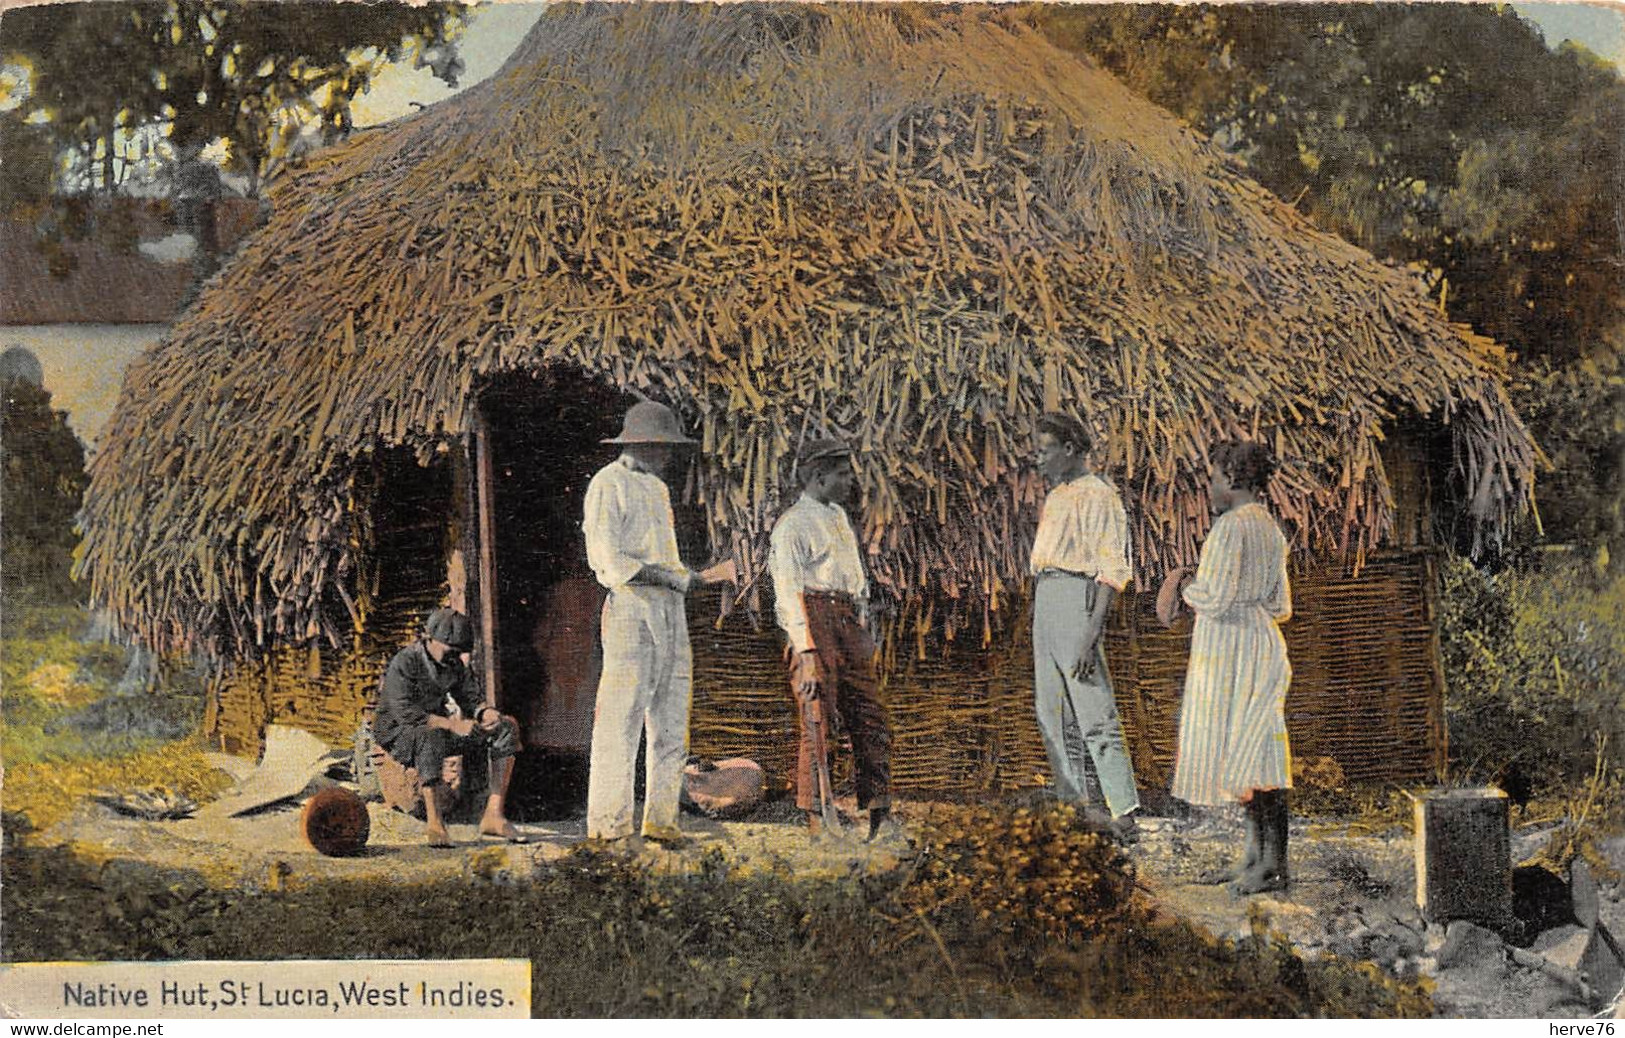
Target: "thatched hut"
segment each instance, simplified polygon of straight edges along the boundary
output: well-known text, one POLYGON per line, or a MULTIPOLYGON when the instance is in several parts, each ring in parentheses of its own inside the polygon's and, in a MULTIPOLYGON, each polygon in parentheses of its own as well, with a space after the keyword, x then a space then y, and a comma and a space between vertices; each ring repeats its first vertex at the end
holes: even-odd
POLYGON ((1139 594, 1123 598, 1110 638, 1137 766, 1154 783, 1170 760, 1185 642, 1148 624, 1148 596, 1168 566, 1191 562, 1208 524, 1206 450, 1234 433, 1269 439, 1286 463, 1269 496, 1300 554, 1291 723, 1299 752, 1334 758, 1352 778, 1420 777, 1442 761, 1443 735, 1429 555, 1435 514, 1493 539, 1529 504, 1536 449, 1506 401, 1499 348, 1443 318, 1412 277, 1321 231, 1233 169, 1208 141, 1002 10, 677 5, 554 7, 492 81, 322 154, 273 189, 274 214, 161 345, 131 369, 87 497, 82 571, 125 627, 156 646, 206 648, 229 660, 210 720, 227 744, 249 743, 272 716, 345 737, 387 652, 434 602, 453 599, 480 617, 484 673, 542 744, 579 747, 590 719, 594 606, 578 543, 580 496, 632 394, 672 403, 704 440, 683 492, 694 553, 733 552, 750 582, 747 610, 693 609, 698 663, 695 750, 784 761, 792 723, 773 631, 758 629, 766 535, 791 486, 793 457, 804 436, 838 432, 861 446, 861 533, 878 587, 895 606, 886 661, 903 787, 982 790, 1031 782, 1044 763, 1030 714, 1022 571, 1043 490, 1027 466, 1033 419, 1046 408, 1076 413, 1102 434, 1101 460, 1131 507, 1139 594))

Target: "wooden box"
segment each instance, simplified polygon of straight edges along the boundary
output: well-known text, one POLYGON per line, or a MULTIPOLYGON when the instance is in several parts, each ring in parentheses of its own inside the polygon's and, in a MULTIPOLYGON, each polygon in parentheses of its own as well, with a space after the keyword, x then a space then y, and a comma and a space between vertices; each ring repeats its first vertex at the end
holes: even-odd
POLYGON ((1507 797, 1500 789, 1482 787, 1429 790, 1412 796, 1415 807, 1415 837, 1417 904, 1426 920, 1441 923, 1461 918, 1500 931, 1512 920, 1512 871, 1507 797))

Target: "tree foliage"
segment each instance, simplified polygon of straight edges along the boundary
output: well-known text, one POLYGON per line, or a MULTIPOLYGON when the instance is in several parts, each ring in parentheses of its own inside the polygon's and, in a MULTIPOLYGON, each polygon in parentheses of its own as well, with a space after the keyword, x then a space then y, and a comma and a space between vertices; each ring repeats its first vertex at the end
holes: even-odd
POLYGON ((1051 12, 1047 26, 1058 43, 1089 54, 1137 89, 1214 136, 1245 164, 1250 174, 1328 229, 1381 256, 1423 265, 1451 314, 1527 354, 1569 361, 1597 342, 1623 319, 1619 289, 1625 167, 1625 84, 1612 66, 1572 44, 1552 52, 1533 27, 1502 6, 1439 3, 1418 5, 1076 5, 1051 12))
POLYGON ((245 176, 254 194, 260 181, 298 150, 297 143, 308 129, 328 142, 350 131, 352 103, 385 64, 410 57, 453 86, 461 69, 453 48, 462 24, 461 6, 453 3, 273 4, 225 0, 119 0, 113 3, 59 4, 14 9, 0 21, 0 50, 6 63, 27 72, 26 100, 6 114, 6 120, 47 126, 77 186, 113 191, 139 163, 161 165, 182 178, 199 176, 195 160, 211 144, 225 148, 225 170, 245 176))
POLYGON ((1625 547, 1625 445, 1625 361, 1617 350, 1562 365, 1541 358, 1523 367, 1511 388, 1515 405, 1530 427, 1538 431, 1541 444, 1551 462, 1552 474, 1537 486, 1538 500, 1548 528, 1558 539, 1593 548, 1607 566, 1610 554, 1618 564, 1625 547))
POLYGON ((1625 678, 1625 576, 1600 577, 1591 561, 1554 553, 1538 567, 1487 573, 1456 557, 1446 558, 1439 620, 1452 760, 1460 776, 1493 782, 1501 770, 1515 762, 1543 791, 1583 782, 1593 771, 1599 751, 1609 772, 1625 768, 1625 712, 1621 712, 1621 683, 1625 678))
POLYGON ((1571 43, 1552 51, 1533 27, 1503 5, 1434 4, 1065 5, 1045 12, 1046 31, 1062 46, 1085 53, 1145 94, 1208 133, 1257 179, 1326 228, 1380 256, 1419 267, 1448 314, 1507 344, 1529 365, 1520 395, 1533 429, 1556 463, 1540 499, 1550 536, 1619 542, 1621 431, 1610 417, 1622 402, 1617 382, 1607 380, 1625 343, 1625 295, 1620 291, 1625 239, 1625 84, 1616 68, 1571 43), (1576 422, 1596 438, 1577 442, 1576 422))

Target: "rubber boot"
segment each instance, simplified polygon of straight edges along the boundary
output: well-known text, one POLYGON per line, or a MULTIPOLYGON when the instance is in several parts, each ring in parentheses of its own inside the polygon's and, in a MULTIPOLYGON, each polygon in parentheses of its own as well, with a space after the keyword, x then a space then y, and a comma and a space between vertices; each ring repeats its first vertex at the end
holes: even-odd
POLYGON ((1243 813, 1244 851, 1242 859, 1232 867, 1209 870, 1200 876, 1198 882, 1207 885, 1222 885, 1236 882, 1256 867, 1261 855, 1260 797, 1256 794, 1242 805, 1243 813))
POLYGON ((1271 843, 1273 856, 1269 864, 1269 872, 1277 884, 1273 889, 1283 889, 1288 885, 1290 877, 1289 858, 1289 824, 1288 793, 1286 789, 1271 790, 1269 822, 1273 835, 1271 843))
POLYGON ((1251 802, 1256 805, 1259 836, 1259 856, 1256 862, 1242 873, 1232 885, 1232 892, 1242 896, 1284 889, 1287 885, 1287 826, 1286 799, 1285 790, 1256 791, 1251 802))
POLYGON ((1244 820, 1245 846, 1243 860, 1235 867, 1235 877, 1237 878, 1256 867, 1262 855, 1263 825, 1260 798, 1256 795, 1245 805, 1244 820))

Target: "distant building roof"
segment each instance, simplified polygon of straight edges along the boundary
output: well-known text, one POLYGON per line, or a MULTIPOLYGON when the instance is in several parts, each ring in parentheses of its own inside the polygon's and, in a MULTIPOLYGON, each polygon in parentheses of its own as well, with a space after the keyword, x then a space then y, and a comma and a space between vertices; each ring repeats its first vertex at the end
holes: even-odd
MULTIPOLYGON (((51 212, 15 211, 0 219, 0 326, 69 323, 165 323, 179 314, 197 273, 192 261, 167 262, 142 252, 138 245, 184 233, 172 205, 164 200, 121 199, 88 203, 79 212, 99 228, 76 241, 71 234, 49 244, 41 231, 57 217, 51 212), (126 241, 120 245, 106 230, 114 214, 126 241)), ((259 202, 253 199, 227 198, 214 201, 216 250, 224 255, 258 224, 259 202)))

